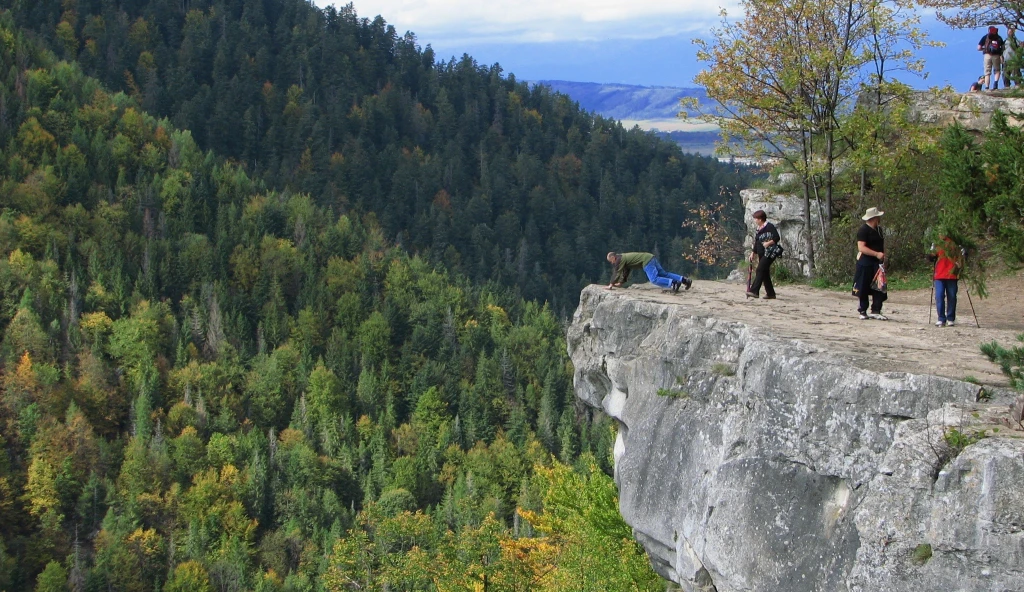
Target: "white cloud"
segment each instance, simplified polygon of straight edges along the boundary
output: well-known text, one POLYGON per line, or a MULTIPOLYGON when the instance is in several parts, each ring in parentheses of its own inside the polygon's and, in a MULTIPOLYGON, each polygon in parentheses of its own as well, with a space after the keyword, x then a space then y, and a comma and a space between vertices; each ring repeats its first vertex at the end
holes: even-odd
MULTIPOLYGON (((638 39, 662 37, 705 30, 716 20, 720 3, 694 0, 670 1, 662 0, 448 0, 353 0, 356 11, 362 17, 381 16, 401 33, 412 30, 423 43, 458 43, 572 41, 614 39, 638 39)), ((735 5, 735 0, 724 0, 726 5, 735 5)))

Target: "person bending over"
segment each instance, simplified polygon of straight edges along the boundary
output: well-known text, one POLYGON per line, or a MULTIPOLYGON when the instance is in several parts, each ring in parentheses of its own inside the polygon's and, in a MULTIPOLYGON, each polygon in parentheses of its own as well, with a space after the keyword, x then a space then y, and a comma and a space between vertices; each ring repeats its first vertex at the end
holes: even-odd
POLYGON ((644 271, 651 283, 666 289, 670 289, 677 293, 680 286, 684 286, 686 290, 690 289, 693 281, 678 274, 671 273, 664 270, 653 254, 642 252, 630 252, 624 253, 608 252, 606 259, 613 267, 613 275, 612 280, 607 289, 623 285, 627 281, 631 271, 640 268, 644 271))

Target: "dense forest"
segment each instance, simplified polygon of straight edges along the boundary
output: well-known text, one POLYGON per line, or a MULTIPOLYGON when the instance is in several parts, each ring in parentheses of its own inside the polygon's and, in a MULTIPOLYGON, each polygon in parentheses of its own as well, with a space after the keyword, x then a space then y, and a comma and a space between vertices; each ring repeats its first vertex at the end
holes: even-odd
POLYGON ((374 211, 386 239, 481 284, 489 280, 514 287, 526 298, 549 302, 557 315, 567 317, 576 305, 581 287, 607 274, 603 254, 611 249, 655 251, 667 267, 692 271, 682 256, 700 237, 680 225, 697 202, 724 202, 738 215, 737 188, 746 182, 745 174, 705 157, 682 154, 679 148, 638 129, 626 130, 617 122, 588 114, 565 96, 504 76, 499 65, 484 67, 468 56, 440 61, 430 48, 420 49, 412 35, 401 36, 382 19, 359 19, 351 6, 321 10, 300 0, 16 0, 13 12, 19 25, 34 32, 57 53, 112 90, 126 92, 146 112, 191 132, 199 148, 236 161, 250 177, 263 180, 271 190, 304 192, 319 206, 339 213, 374 211))
POLYGON ((144 113, 130 96, 109 93, 72 64, 58 62, 19 33, 5 14, 0 31, 3 214, 0 218, 3 391, 0 424, 0 590, 113 590, 516 589, 559 588, 559 581, 585 567, 596 589, 607 581, 653 590, 657 580, 616 513, 609 468, 612 425, 578 413, 572 402, 562 326, 547 306, 526 301, 500 286, 476 286, 388 243, 373 215, 339 215, 303 194, 270 191, 235 165, 201 151, 188 133, 144 113), (611 552, 622 561, 590 566, 611 552))
POLYGON ((660 590, 664 587, 617 513, 611 462, 615 425, 575 405, 562 325, 583 284, 604 279, 606 249, 655 249, 673 267, 698 235, 680 225, 697 204, 738 206, 732 193, 747 177, 710 159, 686 155, 666 141, 586 113, 562 95, 521 83, 467 57, 445 63, 383 23, 294 0, 229 2, 16 2, 0 21, 0 590, 660 590))

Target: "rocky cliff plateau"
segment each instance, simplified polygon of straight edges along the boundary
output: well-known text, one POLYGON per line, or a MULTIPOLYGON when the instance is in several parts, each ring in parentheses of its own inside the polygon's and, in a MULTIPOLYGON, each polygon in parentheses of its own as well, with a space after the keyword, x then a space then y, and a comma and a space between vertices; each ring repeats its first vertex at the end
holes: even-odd
POLYGON ((889 301, 890 322, 857 321, 850 296, 798 287, 782 287, 776 301, 745 301, 741 288, 724 283, 696 281, 692 291, 672 295, 646 285, 611 292, 597 285, 586 288, 567 334, 577 398, 618 420, 619 429, 614 453, 621 512, 661 575, 693 591, 1024 591, 1024 433, 1007 418, 1013 394, 1003 388, 1000 371, 977 352, 980 341, 1014 342, 1014 330, 979 329, 970 321, 944 330, 925 325, 925 303, 889 301))

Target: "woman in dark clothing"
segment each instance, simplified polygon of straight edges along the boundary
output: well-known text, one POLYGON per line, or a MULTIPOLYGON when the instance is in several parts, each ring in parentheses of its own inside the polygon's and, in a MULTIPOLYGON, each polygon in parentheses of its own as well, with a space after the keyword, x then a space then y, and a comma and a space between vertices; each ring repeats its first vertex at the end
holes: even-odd
POLYGON ((879 224, 884 213, 873 207, 868 209, 862 218, 865 222, 857 232, 857 244, 858 248, 856 272, 854 280, 853 294, 859 298, 858 314, 861 320, 873 319, 880 320, 888 320, 886 316, 882 314, 882 306, 887 297, 887 293, 872 289, 871 285, 880 265, 885 261, 884 242, 884 237, 879 224), (870 314, 868 311, 869 295, 871 299, 870 314))
POLYGON ((766 213, 762 210, 758 210, 753 213, 753 218, 758 225, 753 243, 753 249, 749 257, 750 262, 757 260, 756 276, 745 295, 749 298, 758 298, 760 289, 763 283, 765 290, 765 295, 762 299, 775 299, 776 295, 770 273, 770 268, 776 257, 772 255, 774 249, 769 248, 778 245, 781 239, 776 227, 767 221, 766 213), (768 254, 765 253, 768 247, 768 254))

